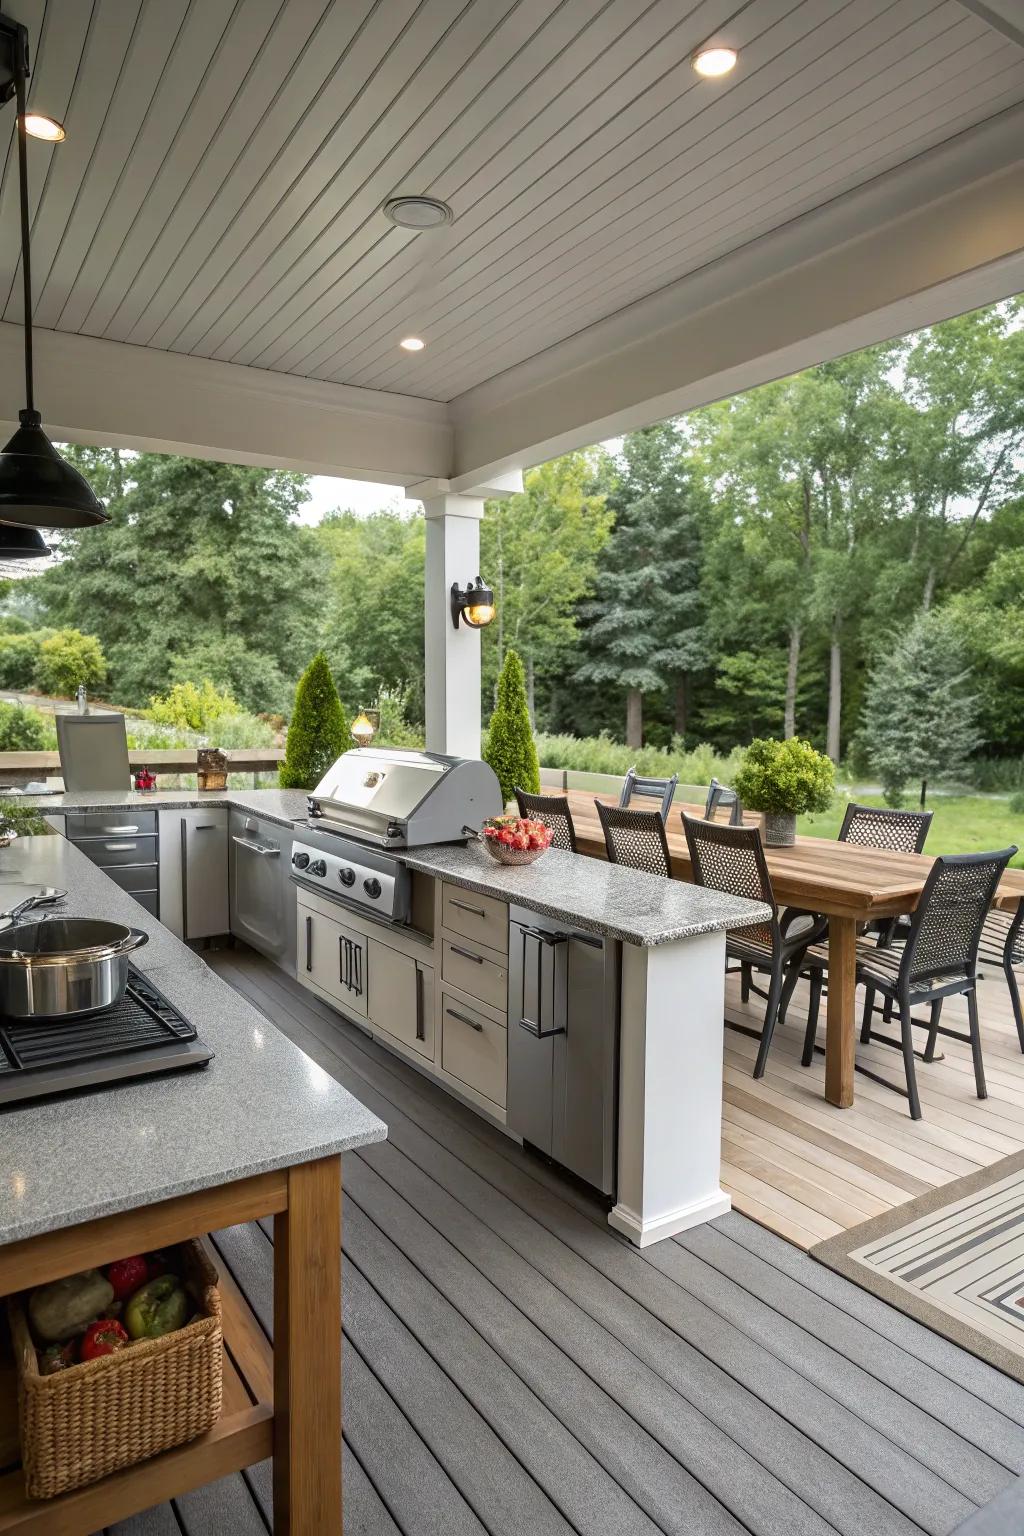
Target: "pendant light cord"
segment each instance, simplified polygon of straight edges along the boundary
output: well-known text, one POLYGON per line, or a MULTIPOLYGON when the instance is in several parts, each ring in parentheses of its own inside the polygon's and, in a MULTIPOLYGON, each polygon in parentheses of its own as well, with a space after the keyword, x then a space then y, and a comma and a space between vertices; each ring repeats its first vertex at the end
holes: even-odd
POLYGON ((27 411, 34 414, 32 305, 30 249, 30 227, 27 156, 27 134, 25 126, 26 100, 25 76, 18 66, 15 79, 16 93, 21 232, 21 248, 23 281, 25 386, 27 411))

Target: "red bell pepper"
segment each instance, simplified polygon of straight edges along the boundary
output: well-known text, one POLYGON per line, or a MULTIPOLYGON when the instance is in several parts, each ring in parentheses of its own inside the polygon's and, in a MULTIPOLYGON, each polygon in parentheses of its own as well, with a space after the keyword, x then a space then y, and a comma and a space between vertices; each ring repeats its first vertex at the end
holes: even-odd
POLYGON ((113 1288, 116 1301, 124 1301, 149 1280, 151 1274, 149 1262, 145 1256, 136 1255, 115 1262, 109 1265, 106 1271, 106 1278, 113 1288))
POLYGON ((130 1339, 122 1324, 114 1319, 104 1318, 92 1323, 83 1335, 81 1345, 81 1358, 83 1362, 95 1359, 115 1353, 129 1345, 130 1339))

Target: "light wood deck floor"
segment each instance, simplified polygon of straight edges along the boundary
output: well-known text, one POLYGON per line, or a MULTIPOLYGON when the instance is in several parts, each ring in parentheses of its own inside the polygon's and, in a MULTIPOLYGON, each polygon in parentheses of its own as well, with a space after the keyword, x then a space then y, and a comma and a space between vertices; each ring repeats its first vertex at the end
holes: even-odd
MULTIPOLYGON (((217 971, 389 1123, 389 1141, 344 1159, 345 1536, 829 1536, 947 1536, 977 1507, 996 1497, 1024 1465, 1024 1389, 825 1269, 766 1229, 736 1214, 641 1253, 610 1232, 601 1209, 575 1187, 357 1031, 260 958, 238 949, 210 956, 217 971)), ((260 1536, 270 1529, 270 1471, 266 1464, 118 1526, 116 1536, 260 1536)), ((272 1223, 230 1229, 215 1237, 222 1258, 270 1334, 272 1223)), ((745 1082, 745 1053, 731 1037, 736 1082, 745 1082)))
MULTIPOLYGON (((928 1190, 1024 1148, 1024 1066, 1004 979, 992 977, 981 983, 980 1002, 988 1099, 977 1099, 969 1045, 941 1039, 943 1060, 917 1066, 924 1119, 912 1123, 904 1097, 857 1073, 853 1109, 837 1110, 824 1100, 824 1057, 818 1053, 808 1070, 800 1066, 806 1011, 803 984, 791 1004, 788 1023, 776 1031, 764 1079, 751 1078, 757 1042, 735 1030, 726 1031, 723 1149, 723 1185, 733 1197, 734 1206, 804 1248, 928 1190)), ((882 1045, 857 1045, 857 1060, 900 1085, 905 1081, 900 1054, 882 1045)), ((740 1002, 738 977, 727 979, 727 1017, 760 1029, 763 1002, 754 995, 746 1006, 740 1002)), ((959 998, 946 1003, 942 1022, 966 1033, 966 1008, 959 998)))

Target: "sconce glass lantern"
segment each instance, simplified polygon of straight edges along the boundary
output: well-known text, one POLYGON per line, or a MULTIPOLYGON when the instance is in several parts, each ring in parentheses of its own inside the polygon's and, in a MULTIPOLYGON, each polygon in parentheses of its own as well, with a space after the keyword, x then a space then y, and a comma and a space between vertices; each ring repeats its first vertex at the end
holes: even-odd
POLYGON ((482 629, 492 622, 496 614, 496 608, 493 591, 483 583, 482 578, 478 575, 475 582, 470 582, 465 589, 460 589, 457 583, 453 583, 451 590, 451 611, 453 627, 458 630, 460 619, 470 628, 482 629))
POLYGON ((379 715, 376 710, 372 711, 361 710, 352 722, 350 729, 350 733, 358 748, 368 746, 376 734, 379 724, 379 715))

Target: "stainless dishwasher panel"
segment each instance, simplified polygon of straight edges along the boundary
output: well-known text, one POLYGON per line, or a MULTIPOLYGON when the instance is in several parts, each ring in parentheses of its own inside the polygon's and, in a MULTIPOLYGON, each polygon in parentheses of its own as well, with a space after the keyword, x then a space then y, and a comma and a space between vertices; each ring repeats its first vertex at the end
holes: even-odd
POLYGON ((528 1142, 608 1196, 616 1193, 619 961, 619 945, 514 906, 510 909, 507 1124, 528 1142))
POLYGON ((294 891, 290 881, 293 834, 292 830, 240 810, 231 810, 229 824, 230 932, 294 974, 296 962, 296 905, 294 891))

